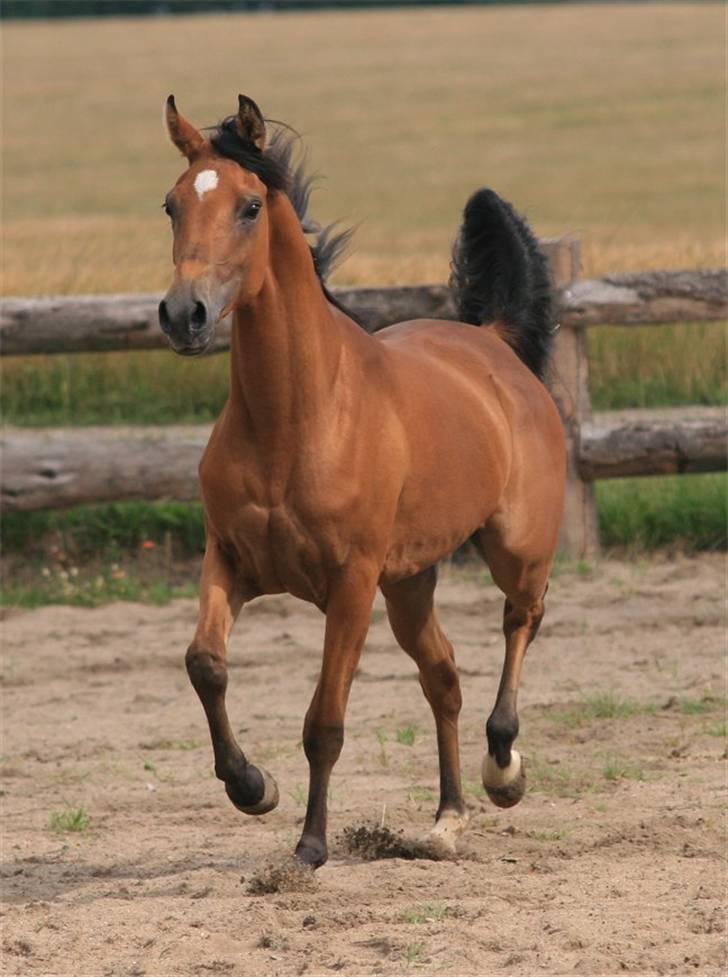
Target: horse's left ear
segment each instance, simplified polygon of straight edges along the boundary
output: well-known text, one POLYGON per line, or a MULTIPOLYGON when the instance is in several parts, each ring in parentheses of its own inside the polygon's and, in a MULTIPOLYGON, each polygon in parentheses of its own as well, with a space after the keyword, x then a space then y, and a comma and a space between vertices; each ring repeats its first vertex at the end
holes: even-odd
POLYGON ((206 138, 178 112, 173 94, 168 96, 165 106, 165 121, 168 133, 173 143, 187 159, 190 163, 205 150, 209 144, 206 138))
POLYGON ((236 122, 239 134, 246 141, 252 143, 261 151, 265 148, 266 132, 265 123, 261 112, 256 103, 245 95, 239 94, 238 98, 239 106, 236 122))

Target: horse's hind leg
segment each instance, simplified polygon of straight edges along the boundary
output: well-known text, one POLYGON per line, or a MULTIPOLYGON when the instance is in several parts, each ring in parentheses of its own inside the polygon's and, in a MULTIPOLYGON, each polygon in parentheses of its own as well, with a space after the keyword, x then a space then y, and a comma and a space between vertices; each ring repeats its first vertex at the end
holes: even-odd
POLYGON ((544 613, 544 598, 548 584, 552 553, 544 560, 522 557, 505 546, 497 531, 485 528, 473 540, 489 566, 495 582, 506 595, 503 619, 503 628, 506 644, 505 659, 495 704, 486 724, 487 750, 483 761, 482 774, 483 784, 491 801, 500 807, 511 807, 520 801, 525 791, 525 774, 522 759, 512 745, 518 733, 517 697, 521 670, 526 651, 537 632, 544 613))
POLYGON ((436 727, 440 769, 440 801, 432 837, 442 848, 454 852, 456 839, 465 826, 467 819, 461 784, 458 732, 458 719, 462 702, 458 675, 452 647, 439 626, 433 602, 433 596, 437 575, 434 567, 411 578, 381 587, 386 600, 388 615, 396 640, 417 664, 423 691, 433 711, 436 727))

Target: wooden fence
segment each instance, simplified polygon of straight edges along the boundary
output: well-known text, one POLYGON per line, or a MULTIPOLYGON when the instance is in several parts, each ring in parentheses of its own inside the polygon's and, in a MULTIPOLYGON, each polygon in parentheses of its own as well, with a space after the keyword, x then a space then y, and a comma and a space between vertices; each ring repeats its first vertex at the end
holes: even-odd
MULTIPOLYGON (((579 244, 573 237, 543 242, 560 295, 560 330, 556 339, 550 386, 564 421, 568 446, 567 502, 562 535, 562 550, 575 557, 595 555, 599 544, 592 482, 598 478, 721 470, 727 467, 728 424, 721 408, 591 413, 585 328, 608 324, 633 325, 726 319, 728 312, 728 283, 725 271, 713 270, 616 275, 597 280, 579 280, 579 244)), ((0 506, 4 511, 20 511, 124 499, 197 498, 197 463, 209 433, 207 426, 158 428, 35 429, 3 428, 0 506)), ((13 298, 0 301, 0 354, 15 355, 164 348, 167 344, 157 324, 158 295, 118 295, 35 299, 13 298)), ((335 289, 336 296, 359 314, 373 331, 395 321, 425 316, 449 318, 454 314, 448 289, 441 284, 406 287, 335 289)), ((214 350, 229 347, 230 321, 221 322, 214 350)))

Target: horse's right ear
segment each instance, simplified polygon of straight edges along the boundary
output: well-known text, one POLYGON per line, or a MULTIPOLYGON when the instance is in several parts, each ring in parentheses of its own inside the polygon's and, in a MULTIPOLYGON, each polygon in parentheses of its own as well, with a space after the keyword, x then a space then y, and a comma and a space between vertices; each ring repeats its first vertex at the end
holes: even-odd
POLYGON ((164 118, 170 139, 183 155, 187 158, 190 163, 208 146, 208 141, 201 133, 178 112, 173 95, 169 95, 165 104, 164 118))

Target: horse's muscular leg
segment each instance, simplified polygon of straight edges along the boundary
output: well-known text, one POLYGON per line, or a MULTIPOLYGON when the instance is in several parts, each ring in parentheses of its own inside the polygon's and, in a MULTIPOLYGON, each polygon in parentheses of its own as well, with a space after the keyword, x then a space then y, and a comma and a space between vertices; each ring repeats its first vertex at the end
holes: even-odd
POLYGON ((326 625, 322 667, 320 677, 304 722, 303 742, 310 769, 308 802, 303 832, 296 849, 297 858, 316 868, 326 862, 327 793, 331 772, 341 752, 344 738, 344 719, 350 688, 368 630, 377 577, 377 568, 364 565, 344 568, 338 579, 331 584, 326 609, 326 625))
POLYGON ((382 588, 386 599, 389 619, 397 642, 415 661, 419 669, 422 689, 432 709, 436 726, 440 768, 440 798, 433 838, 449 851, 454 851, 456 838, 463 829, 467 819, 462 790, 459 755, 458 720, 462 702, 459 680, 452 647, 439 626, 433 603, 433 594, 437 578, 435 567, 413 577, 382 588))
POLYGON ((227 558, 213 538, 208 537, 202 571, 198 625, 192 642, 186 654, 186 666, 191 681, 201 701, 207 717, 213 746, 216 776, 225 783, 227 795, 237 808, 247 814, 261 814, 274 808, 278 802, 278 792, 275 782, 267 772, 250 764, 235 740, 225 706, 225 696, 227 683, 226 648, 229 633, 244 602, 255 595, 242 589, 227 558))

